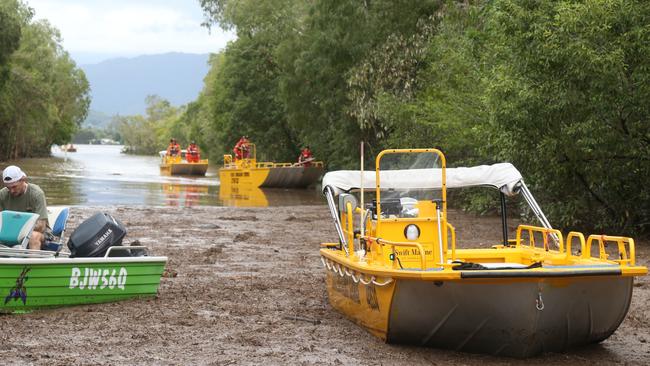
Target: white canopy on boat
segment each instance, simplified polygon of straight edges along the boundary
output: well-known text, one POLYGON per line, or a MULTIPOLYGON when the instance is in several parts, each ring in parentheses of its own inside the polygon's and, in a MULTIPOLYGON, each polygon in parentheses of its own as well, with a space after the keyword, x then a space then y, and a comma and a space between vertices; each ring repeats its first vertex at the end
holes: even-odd
MULTIPOLYGON (((508 195, 515 195, 515 185, 522 180, 522 175, 511 163, 499 163, 499 164, 470 167, 446 168, 446 180, 447 188, 458 188, 484 186, 493 187, 508 195)), ((441 185, 441 169, 430 169, 386 170, 380 171, 380 183, 382 189, 439 189, 441 185)), ((322 181, 323 188, 330 186, 333 190, 335 195, 355 189, 360 189, 361 183, 361 171, 343 170, 326 173, 322 181)), ((372 190, 376 189, 376 171, 364 171, 363 176, 364 189, 372 190)))

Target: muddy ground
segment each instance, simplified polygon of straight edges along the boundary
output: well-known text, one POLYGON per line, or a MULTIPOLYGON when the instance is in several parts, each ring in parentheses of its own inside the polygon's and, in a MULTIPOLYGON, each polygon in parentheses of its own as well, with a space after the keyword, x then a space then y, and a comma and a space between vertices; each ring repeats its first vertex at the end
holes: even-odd
MULTIPOLYGON (((335 240, 335 232, 325 205, 247 209, 204 207, 183 210, 157 207, 74 208, 69 226, 72 230, 84 219, 99 211, 109 212, 123 221, 128 228, 127 243, 137 240, 151 248, 154 254, 169 256, 168 277, 163 277, 157 298, 38 311, 29 314, 0 316, 0 364, 76 365, 125 365, 140 364, 183 365, 312 364, 395 365, 519 365, 521 360, 460 353, 436 349, 388 345, 361 329, 329 306, 324 283, 325 274, 318 254, 319 242, 335 240)), ((646 276, 636 283, 629 313, 619 329, 608 339, 600 344, 560 354, 547 354, 525 361, 529 365, 565 364, 576 365, 650 365, 650 279, 646 276)), ((471 228, 475 240, 483 244, 500 240, 500 222, 498 218, 483 218, 452 212, 449 218, 459 230, 460 245, 466 244, 470 236, 461 227, 471 228)), ((647 266, 650 258, 650 242, 637 242, 637 261, 647 266)))

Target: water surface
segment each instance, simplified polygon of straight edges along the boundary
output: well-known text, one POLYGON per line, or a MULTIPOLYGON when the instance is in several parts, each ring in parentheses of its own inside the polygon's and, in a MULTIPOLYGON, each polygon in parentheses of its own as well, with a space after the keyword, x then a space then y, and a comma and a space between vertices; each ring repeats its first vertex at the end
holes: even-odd
POLYGON ((41 186, 45 192, 49 205, 85 205, 89 206, 144 205, 189 207, 198 205, 247 207, 254 206, 277 206, 322 204, 322 199, 316 188, 305 190, 257 190, 251 194, 241 194, 224 196, 219 194, 218 167, 211 165, 205 177, 161 176, 159 169, 159 157, 121 154, 122 145, 77 145, 77 152, 63 152, 57 147, 52 147, 52 157, 25 159, 0 163, 0 167, 4 169, 7 165, 16 164, 26 172, 30 181, 41 186))

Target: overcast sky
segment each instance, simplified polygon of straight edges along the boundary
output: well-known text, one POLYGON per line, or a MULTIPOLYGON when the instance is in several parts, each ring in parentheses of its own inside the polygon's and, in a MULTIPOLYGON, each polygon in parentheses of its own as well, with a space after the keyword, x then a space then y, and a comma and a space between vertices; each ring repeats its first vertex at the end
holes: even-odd
POLYGON ((214 26, 210 33, 205 27, 201 27, 203 16, 198 0, 27 0, 28 5, 36 10, 36 19, 48 19, 50 23, 61 31, 64 48, 68 51, 78 64, 96 63, 109 58, 122 57, 131 57, 139 55, 171 52, 202 53, 216 52, 222 49, 228 41, 234 39, 234 35, 225 33, 214 26))

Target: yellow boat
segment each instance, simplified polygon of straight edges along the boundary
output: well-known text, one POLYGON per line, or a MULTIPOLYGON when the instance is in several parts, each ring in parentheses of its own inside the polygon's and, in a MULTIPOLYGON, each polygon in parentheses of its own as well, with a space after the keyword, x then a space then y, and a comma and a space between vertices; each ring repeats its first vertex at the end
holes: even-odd
POLYGON ((204 176, 207 172, 209 160, 207 159, 202 159, 197 162, 188 162, 185 158, 186 150, 182 150, 181 156, 167 156, 165 151, 160 151, 159 154, 161 158, 160 169, 161 174, 168 175, 197 175, 204 176))
MULTIPOLYGON (((376 158, 376 172, 340 171, 326 173, 323 179, 323 189, 337 230, 339 243, 323 243, 319 254, 327 273, 326 279, 329 301, 334 308, 385 341, 524 358, 544 352, 558 352, 573 347, 603 341, 614 332, 626 316, 632 295, 634 277, 647 274, 647 268, 636 265, 634 240, 626 237, 599 235, 585 236, 578 232, 571 232, 566 236, 551 227, 515 167, 508 163, 466 168, 446 168, 444 155, 436 149, 384 150, 376 158), (500 190, 503 225, 503 242, 486 249, 456 249, 456 229, 447 219, 447 188, 490 187, 500 190), (515 238, 508 238, 505 207, 506 196, 521 194, 541 222, 541 226, 518 225, 515 238), (365 187, 374 190, 374 199, 366 206, 362 200, 365 187)), ((462 234, 470 237, 471 227, 462 234)))
POLYGON ((296 163, 288 163, 258 162, 256 158, 256 149, 255 144, 249 144, 252 153, 249 158, 234 160, 231 154, 224 155, 224 166, 219 171, 220 182, 222 187, 227 186, 235 186, 250 188, 304 188, 316 183, 323 173, 323 161, 311 161, 309 166, 296 163))

